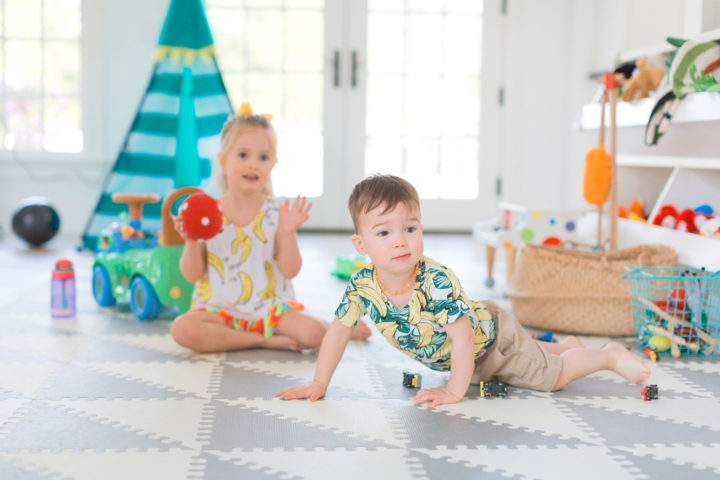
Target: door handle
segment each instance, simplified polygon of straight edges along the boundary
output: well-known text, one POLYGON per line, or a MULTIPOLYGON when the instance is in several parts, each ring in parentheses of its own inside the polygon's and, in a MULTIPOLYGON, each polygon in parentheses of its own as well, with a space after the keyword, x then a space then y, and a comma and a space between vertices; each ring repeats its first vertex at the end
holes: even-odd
POLYGON ((351 81, 351 87, 354 88, 357 86, 357 52, 352 50, 351 55, 351 73, 350 77, 351 81))
POLYGON ((337 49, 333 53, 333 61, 332 59, 333 67, 333 83, 334 87, 339 87, 340 81, 339 77, 340 59, 340 53, 337 49))

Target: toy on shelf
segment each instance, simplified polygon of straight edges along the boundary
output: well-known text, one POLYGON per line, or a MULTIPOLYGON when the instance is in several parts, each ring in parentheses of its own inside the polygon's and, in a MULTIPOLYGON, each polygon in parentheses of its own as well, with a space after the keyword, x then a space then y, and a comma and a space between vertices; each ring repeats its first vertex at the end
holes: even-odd
POLYGON ((635 221, 646 223, 647 219, 646 215, 644 213, 644 206, 642 200, 634 200, 627 209, 621 205, 618 208, 618 213, 619 218, 624 218, 635 221))
POLYGON ((507 396, 509 392, 508 387, 505 383, 501 382, 489 382, 481 381, 479 385, 480 392, 480 396, 483 397, 493 398, 498 397, 503 397, 507 396))
POLYGON ((421 381, 422 379, 420 375, 414 372, 407 371, 403 371, 403 386, 407 388, 417 388, 417 389, 421 388, 421 381))
POLYGON ((679 212, 676 209, 673 205, 663 205, 652 220, 652 225, 661 226, 689 233, 701 234, 701 229, 705 224, 713 219, 712 210, 709 206, 703 205, 694 209, 686 208, 679 212))
POLYGON ((644 386, 641 392, 642 397, 644 401, 650 401, 658 399, 658 388, 656 384, 653 384, 644 386))
POLYGON ((671 119, 677 110, 682 99, 697 90, 692 85, 701 79, 700 75, 708 75, 720 73, 720 45, 717 41, 699 42, 668 37, 666 41, 678 49, 670 54, 670 61, 668 66, 667 83, 664 87, 659 88, 656 96, 657 100, 651 111, 645 133, 645 142, 648 146, 656 144, 669 128, 671 119))
POLYGON ((92 289, 95 300, 102 307, 114 306, 117 301, 128 302, 132 313, 140 320, 151 320, 157 317, 163 307, 175 307, 181 312, 188 311, 194 285, 184 279, 179 268, 179 261, 182 253, 184 241, 175 229, 171 214, 173 203, 181 197, 201 190, 195 187, 182 187, 168 195, 162 205, 162 231, 159 236, 141 228, 142 207, 145 203, 158 201, 159 197, 154 194, 113 194, 113 201, 128 204, 130 219, 127 225, 113 224, 98 239, 92 274, 92 289))
POLYGON ((179 214, 182 220, 183 228, 188 238, 202 242, 211 238, 218 234, 223 227, 222 210, 217 200, 203 192, 198 192, 189 195, 179 208, 179 214))
POLYGON ((635 63, 635 67, 630 77, 623 75, 625 77, 621 82, 622 92, 621 99, 626 102, 631 102, 638 99, 647 98, 651 92, 654 92, 660 85, 664 76, 663 70, 654 66, 649 64, 646 58, 640 58, 635 63))
POLYGON ((580 218, 589 211, 578 209, 534 209, 521 205, 502 201, 497 203, 500 211, 496 217, 489 220, 477 222, 473 229, 473 239, 485 245, 487 268, 487 277, 484 285, 490 289, 496 283, 493 277, 496 248, 503 247, 505 252, 506 272, 507 282, 512 277, 516 253, 519 248, 526 244, 561 246, 566 242, 575 243, 583 243, 584 239, 579 235, 578 226, 580 218))

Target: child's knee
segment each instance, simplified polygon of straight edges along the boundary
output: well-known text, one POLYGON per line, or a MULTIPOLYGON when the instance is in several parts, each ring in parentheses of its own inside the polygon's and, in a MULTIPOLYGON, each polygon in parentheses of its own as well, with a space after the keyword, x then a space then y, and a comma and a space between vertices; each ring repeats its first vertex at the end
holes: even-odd
POLYGON ((319 347, 322 341, 327 330, 327 326, 318 321, 316 321, 309 324, 303 333, 302 343, 311 348, 319 347))
POLYGON ((197 342, 197 333, 192 326, 192 322, 190 322, 186 316, 182 315, 173 320, 170 330, 171 335, 176 342, 181 345, 192 349, 194 344, 197 342))

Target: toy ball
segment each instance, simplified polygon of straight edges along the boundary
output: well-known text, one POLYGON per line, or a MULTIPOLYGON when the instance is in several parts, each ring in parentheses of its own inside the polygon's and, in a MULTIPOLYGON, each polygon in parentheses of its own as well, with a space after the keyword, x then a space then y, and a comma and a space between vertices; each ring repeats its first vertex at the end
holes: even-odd
POLYGON ((19 203, 16 207, 12 216, 12 228, 15 234, 33 247, 38 247, 50 240, 56 235, 60 227, 60 218, 55 209, 51 206, 46 198, 42 197, 29 197, 19 203))
POLYGON ((184 201, 179 210, 185 232, 190 239, 198 241, 202 241, 207 240, 215 236, 222 228, 223 221, 221 208, 216 199, 202 192, 198 192, 191 195, 184 201))
POLYGON ((671 345, 670 339, 664 337, 658 336, 653 336, 648 339, 648 346, 652 347, 658 351, 665 351, 669 349, 671 345))

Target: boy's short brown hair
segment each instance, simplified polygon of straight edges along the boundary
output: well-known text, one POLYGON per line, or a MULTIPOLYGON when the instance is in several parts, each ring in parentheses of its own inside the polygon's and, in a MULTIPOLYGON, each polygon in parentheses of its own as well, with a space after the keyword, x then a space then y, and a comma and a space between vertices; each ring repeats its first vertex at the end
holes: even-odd
POLYGON ((398 205, 403 203, 410 208, 420 208, 419 196, 415 188, 406 180, 396 176, 383 174, 376 174, 367 177, 358 183, 354 188, 349 198, 348 205, 355 229, 357 233, 359 216, 368 212, 382 205, 386 206, 382 212, 382 214, 392 210, 398 205))

